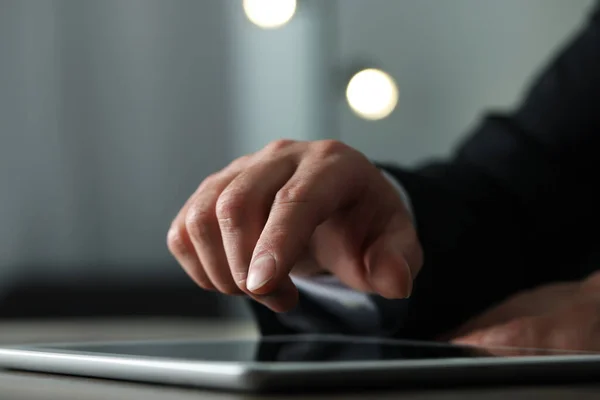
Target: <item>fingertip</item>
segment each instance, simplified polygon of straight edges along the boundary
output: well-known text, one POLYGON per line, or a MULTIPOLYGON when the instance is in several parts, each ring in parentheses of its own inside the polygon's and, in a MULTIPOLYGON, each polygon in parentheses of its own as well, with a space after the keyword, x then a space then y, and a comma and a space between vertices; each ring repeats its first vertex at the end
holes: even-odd
POLYGON ((398 234, 392 235, 385 240, 385 246, 384 250, 389 263, 395 267, 398 274, 401 286, 400 288, 403 298, 408 298, 411 296, 413 288, 413 273, 411 269, 412 266, 409 264, 408 257, 404 254, 402 246, 403 235, 396 233, 398 234))
POLYGON ((257 294, 267 294, 273 290, 273 281, 277 272, 275 259, 269 254, 265 254, 256 258, 251 264, 246 281, 246 289, 251 292, 257 294))
POLYGON ((404 299, 409 298, 412 293, 413 285, 413 280, 411 270, 405 258, 397 248, 389 245, 385 238, 381 238, 368 252, 366 258, 367 276, 371 285, 376 292, 382 296, 389 299, 404 299))

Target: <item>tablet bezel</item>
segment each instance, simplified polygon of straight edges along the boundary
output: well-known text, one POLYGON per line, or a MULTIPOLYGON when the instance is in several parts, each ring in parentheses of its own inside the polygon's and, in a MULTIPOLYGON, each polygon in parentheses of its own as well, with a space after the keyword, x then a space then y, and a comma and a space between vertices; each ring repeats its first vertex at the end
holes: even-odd
MULTIPOLYGON (((0 348, 0 367, 20 370, 86 377, 210 388, 249 392, 280 390, 317 389, 332 388, 338 385, 362 387, 381 387, 422 383, 432 385, 445 383, 530 380, 535 378, 558 380, 588 376, 600 377, 600 353, 584 352, 537 356, 453 358, 413 360, 382 360, 314 362, 198 361, 169 358, 75 351, 67 348, 91 345, 115 345, 235 342, 261 340, 261 338, 241 338, 235 339, 116 341, 37 344, 0 348)), ((396 343, 448 347, 445 343, 324 335, 297 335, 297 339, 305 338, 335 340, 340 337, 345 341, 354 339, 385 343, 389 341, 396 343)), ((289 336, 274 336, 269 339, 292 338, 289 336)))

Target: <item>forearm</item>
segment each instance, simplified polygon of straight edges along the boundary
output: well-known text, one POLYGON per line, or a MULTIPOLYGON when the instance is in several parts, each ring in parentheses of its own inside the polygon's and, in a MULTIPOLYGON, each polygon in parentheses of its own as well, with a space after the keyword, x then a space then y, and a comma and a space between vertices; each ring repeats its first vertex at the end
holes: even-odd
POLYGON ((509 193, 491 179, 483 175, 473 166, 456 162, 432 165, 416 170, 409 170, 390 165, 380 165, 396 177, 410 195, 417 231, 424 255, 424 264, 414 283, 413 294, 409 300, 388 300, 378 297, 373 298, 384 317, 384 329, 391 336, 418 338, 433 338, 456 326, 476 313, 516 291, 529 286, 533 280, 526 265, 530 257, 523 227, 522 210, 509 193))

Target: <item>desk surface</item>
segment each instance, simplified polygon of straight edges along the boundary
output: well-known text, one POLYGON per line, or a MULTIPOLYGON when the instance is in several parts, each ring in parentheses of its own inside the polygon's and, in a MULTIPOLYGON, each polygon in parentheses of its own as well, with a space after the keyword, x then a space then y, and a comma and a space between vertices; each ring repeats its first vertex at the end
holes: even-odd
MULTIPOLYGON (((170 319, 129 319, 125 320, 77 321, 32 321, 1 323, 0 334, 0 344, 7 344, 81 340, 127 340, 144 339, 250 337, 258 335, 254 324, 231 322, 216 322, 170 319)), ((0 398, 4 400, 37 400, 62 399, 66 400, 126 399, 140 400, 169 399, 177 400, 198 399, 219 400, 250 399, 257 400, 263 397, 201 391, 197 390, 100 380, 15 372, 0 371, 0 398)), ((389 399, 434 400, 474 399, 497 400, 509 398, 515 400, 538 398, 551 400, 558 399, 600 399, 600 384, 596 386, 522 387, 505 388, 491 387, 467 389, 443 389, 420 391, 402 391, 374 393, 347 393, 320 395, 311 395, 311 399, 389 399)), ((301 396, 289 396, 264 396, 270 400, 289 399, 301 399, 301 396)))

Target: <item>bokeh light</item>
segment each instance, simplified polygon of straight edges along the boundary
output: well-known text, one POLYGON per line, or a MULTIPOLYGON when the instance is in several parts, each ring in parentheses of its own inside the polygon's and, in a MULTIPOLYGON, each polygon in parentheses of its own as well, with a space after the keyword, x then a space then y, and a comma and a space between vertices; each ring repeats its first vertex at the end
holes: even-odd
POLYGON ((399 90, 397 85, 393 78, 387 73, 379 69, 369 68, 356 73, 350 80, 347 86, 346 92, 346 96, 349 106, 356 114, 362 118, 370 120, 379 120, 387 117, 393 112, 397 105, 399 96, 399 90))
POLYGON ((296 11, 297 4, 296 0, 243 0, 243 7, 246 15, 251 22, 260 27, 266 29, 271 29, 278 28, 289 22, 294 15, 296 11))

